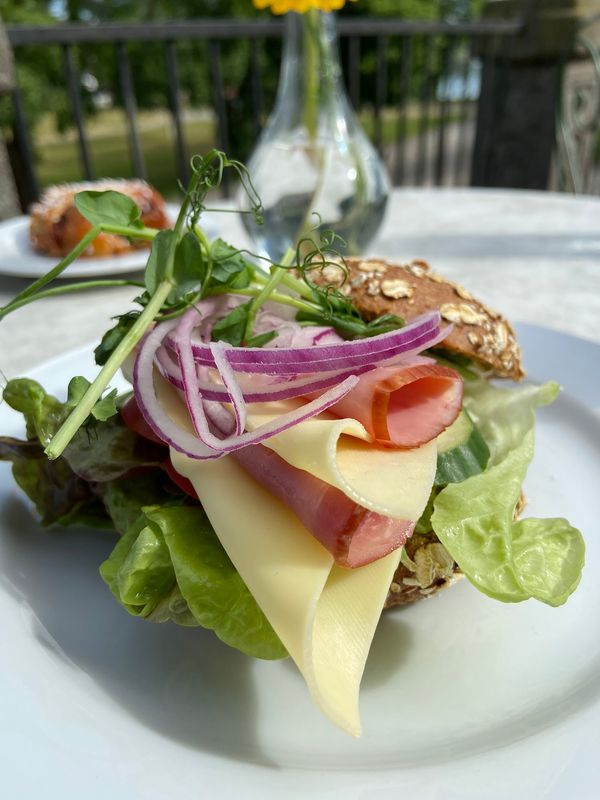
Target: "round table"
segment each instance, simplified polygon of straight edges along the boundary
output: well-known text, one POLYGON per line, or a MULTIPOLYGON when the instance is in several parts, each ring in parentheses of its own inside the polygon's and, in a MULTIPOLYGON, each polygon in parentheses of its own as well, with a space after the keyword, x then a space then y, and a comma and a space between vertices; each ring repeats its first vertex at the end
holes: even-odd
MULTIPOLYGON (((600 343, 600 198, 508 190, 451 189, 397 189, 392 193, 384 225, 367 254, 405 261, 415 258, 427 259, 437 271, 465 285, 471 292, 515 322, 528 322, 576 335, 600 343)), ((21 309, 0 322, 0 367, 8 377, 14 377, 47 359, 88 342, 96 342, 111 324, 110 317, 125 312, 137 290, 129 288, 101 290, 47 299, 21 309)), ((239 246, 248 244, 239 219, 233 214, 212 214, 213 219, 224 239, 239 246)), ((25 287, 26 281, 0 276, 0 305, 25 287)))

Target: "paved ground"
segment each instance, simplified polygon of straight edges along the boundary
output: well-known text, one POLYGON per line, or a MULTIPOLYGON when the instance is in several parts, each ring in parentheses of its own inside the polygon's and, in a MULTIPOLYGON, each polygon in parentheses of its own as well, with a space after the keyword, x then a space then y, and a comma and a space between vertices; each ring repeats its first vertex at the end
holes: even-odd
POLYGON ((384 153, 394 183, 407 186, 433 186, 437 185, 448 186, 466 186, 470 184, 471 163, 475 134, 475 122, 470 117, 462 122, 452 122, 442 128, 429 130, 421 138, 417 135, 408 137, 403 145, 388 145, 384 153), (440 181, 437 174, 440 149, 443 154, 441 161, 442 168, 440 181))

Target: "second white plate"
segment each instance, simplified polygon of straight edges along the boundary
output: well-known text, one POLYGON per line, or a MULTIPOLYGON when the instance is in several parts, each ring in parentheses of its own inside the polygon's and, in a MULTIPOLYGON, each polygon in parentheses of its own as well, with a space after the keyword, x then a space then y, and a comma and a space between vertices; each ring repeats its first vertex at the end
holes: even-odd
MULTIPOLYGON (((32 247, 29 240, 29 217, 25 214, 0 223, 0 275, 23 278, 38 278, 46 274, 61 259, 51 256, 46 256, 36 252, 32 247)), ((105 276, 144 270, 148 257, 148 248, 116 256, 100 258, 81 258, 68 267, 60 278, 67 279, 105 276)), ((209 238, 214 238, 216 231, 214 223, 203 221, 203 226, 209 238)), ((167 204, 167 210, 171 219, 175 220, 179 208, 174 204, 167 204)))

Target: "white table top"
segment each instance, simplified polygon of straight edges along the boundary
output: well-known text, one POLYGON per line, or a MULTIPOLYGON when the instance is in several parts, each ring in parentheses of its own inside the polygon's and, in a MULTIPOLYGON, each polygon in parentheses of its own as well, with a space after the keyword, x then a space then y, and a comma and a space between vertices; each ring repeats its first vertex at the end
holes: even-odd
MULTIPOLYGON (((515 322, 530 322, 600 342, 600 198, 580 198, 552 193, 459 189, 398 189, 393 192, 383 228, 367 254, 405 261, 416 257, 428 260, 437 271, 465 285, 471 292, 515 322)), ((15 377, 49 358, 88 342, 96 342, 110 325, 110 316, 125 312, 136 289, 92 290, 87 293, 46 299, 21 309, 0 322, 0 367, 8 377, 15 377)), ((239 220, 232 214, 213 215, 224 238, 239 246, 247 243, 239 220)), ((26 281, 0 276, 0 305, 25 287, 26 281)))

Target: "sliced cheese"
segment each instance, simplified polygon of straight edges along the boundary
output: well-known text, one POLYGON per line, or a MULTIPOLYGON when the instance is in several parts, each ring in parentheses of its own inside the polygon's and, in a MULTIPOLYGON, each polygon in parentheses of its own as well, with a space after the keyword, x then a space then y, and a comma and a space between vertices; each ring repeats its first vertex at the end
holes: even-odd
MULTIPOLYGON (((311 473, 322 480, 337 487, 360 505, 380 514, 404 520, 418 520, 422 514, 429 498, 436 470, 437 448, 435 440, 412 450, 402 450, 375 446, 365 428, 354 419, 325 419, 320 417, 305 421, 267 440, 264 444, 293 466, 311 473)), ((289 406, 280 403, 251 407, 247 422, 248 429, 253 430, 268 422, 289 406)))
MULTIPOLYGON (((359 690, 366 660, 392 579, 400 561, 400 550, 362 568, 352 570, 341 568, 287 507, 259 485, 230 456, 213 461, 197 461, 171 449, 171 459, 176 470, 191 481, 223 547, 299 669, 317 706, 338 726, 355 737, 360 735, 359 690)), ((399 518, 419 518, 407 514, 409 499, 404 497, 400 504, 394 500, 394 492, 408 494, 401 484, 420 492, 419 482, 406 473, 410 465, 421 474, 428 498, 435 469, 435 444, 433 451, 433 470, 431 474, 429 447, 403 452, 398 460, 390 458, 400 451, 383 451, 369 444, 366 430, 354 420, 313 420, 290 429, 290 436, 279 435, 273 449, 290 462, 337 486, 369 508, 385 513, 395 509, 399 518)), ((192 428, 184 404, 165 381, 156 380, 157 394, 172 419, 188 431, 192 428)))
POLYGON ((332 558, 287 507, 263 489, 229 457, 210 462, 199 462, 171 450, 171 456, 175 469, 191 481, 218 536, 233 563, 300 670, 317 705, 337 725, 354 736, 360 736, 360 722, 358 705, 359 687, 371 643, 393 575, 399 563, 400 553, 396 552, 368 566, 352 571, 335 566, 332 558))
POLYGON ((317 607, 312 636, 312 667, 314 671, 313 679, 308 684, 315 702, 335 724, 355 736, 360 736, 359 698, 360 683, 375 631, 395 572, 400 563, 400 549, 367 566, 352 570, 333 566, 317 607))

